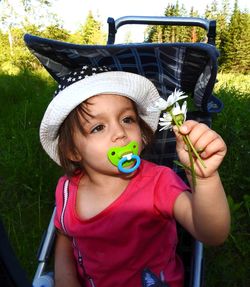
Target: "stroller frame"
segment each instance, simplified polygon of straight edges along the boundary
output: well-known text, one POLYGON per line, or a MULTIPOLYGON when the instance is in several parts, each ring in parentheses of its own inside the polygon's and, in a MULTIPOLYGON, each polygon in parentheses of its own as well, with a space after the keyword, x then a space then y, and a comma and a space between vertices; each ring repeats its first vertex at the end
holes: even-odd
POLYGON ((215 45, 216 27, 216 20, 209 20, 201 18, 195 17, 173 17, 157 16, 159 17, 153 16, 124 16, 114 20, 114 18, 110 17, 107 19, 108 27, 109 31, 107 44, 115 44, 115 37, 118 30, 121 26, 129 24, 140 24, 153 25, 186 26, 197 26, 202 28, 206 30, 207 32, 208 43, 214 45, 215 45))
MULTIPOLYGON (((216 25, 216 21, 199 18, 177 17, 153 17, 131 16, 126 16, 115 20, 112 18, 108 18, 109 31, 107 45, 112 48, 115 41, 115 36, 118 29, 120 27, 127 24, 176 25, 181 26, 198 26, 203 28, 207 31, 208 43, 203 45, 215 46, 216 25)), ((53 275, 47 272, 46 270, 54 243, 55 235, 54 218, 56 209, 55 207, 49 224, 41 243, 38 253, 38 267, 34 277, 33 284, 34 287, 48 286, 49 287, 53 286, 53 275)), ((203 244, 197 240, 193 240, 193 249, 191 257, 189 283, 185 286, 194 287, 203 287, 203 244)), ((200 111, 195 116, 196 119, 200 117, 203 122, 205 116, 205 123, 210 124, 211 120, 210 115, 211 112, 219 112, 222 108, 222 103, 211 94, 212 89, 216 78, 217 68, 213 71, 214 77, 211 77, 212 87, 205 91, 208 93, 205 104, 202 102, 200 106, 200 111)), ((30 43, 29 34, 25 39, 25 40, 30 50, 34 53, 37 49, 32 46, 32 39, 30 43)), ((45 67, 52 75, 56 80, 61 76, 60 73, 51 72, 51 69, 45 65, 45 67)), ((40 59, 42 63, 46 62, 46 57, 41 53, 40 59)), ((75 62, 70 68, 72 69, 77 66, 75 62)), ((62 66, 62 62, 58 61, 57 66, 58 64, 62 66)), ((53 44, 57 45, 58 41, 54 41, 53 44)), ((38 36, 35 40, 39 44, 38 36)))

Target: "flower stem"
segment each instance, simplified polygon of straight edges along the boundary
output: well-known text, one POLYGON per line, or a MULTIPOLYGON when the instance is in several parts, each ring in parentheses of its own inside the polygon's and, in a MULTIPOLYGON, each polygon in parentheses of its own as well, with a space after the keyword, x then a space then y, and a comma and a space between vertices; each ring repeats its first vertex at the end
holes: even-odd
MULTIPOLYGON (((189 160, 190 162, 190 167, 187 167, 180 163, 179 165, 185 166, 183 167, 187 169, 191 172, 192 179, 192 183, 194 189, 196 185, 196 175, 194 165, 194 161, 193 154, 194 154, 204 168, 206 168, 206 166, 202 159, 200 157, 198 153, 194 147, 188 135, 183 135, 183 139, 188 149, 189 160)), ((177 120, 174 114, 170 111, 171 116, 174 122, 178 129, 179 131, 180 129, 180 128, 183 123, 183 122, 177 120)))
MULTIPOLYGON (((206 166, 204 162, 201 158, 199 154, 194 147, 188 135, 184 135, 186 136, 183 136, 185 144, 188 146, 186 147, 190 147, 192 151, 203 167, 206 168, 206 166)), ((183 123, 184 122, 179 122, 177 121, 175 116, 172 112, 171 110, 170 113, 175 124, 178 128, 179 131, 180 129, 180 128, 183 123)))
MULTIPOLYGON (((191 167, 191 171, 192 179, 193 188, 195 188, 196 184, 196 175, 194 167, 194 162, 192 154, 192 151, 190 145, 186 142, 188 149, 189 158, 191 167)), ((187 136, 183 136, 185 142, 186 140, 187 142, 187 136)))
POLYGON ((188 143, 190 146, 192 150, 192 151, 196 157, 200 162, 203 167, 206 168, 206 166, 204 162, 201 158, 199 154, 194 147, 188 135, 186 135, 185 138, 186 138, 188 143))

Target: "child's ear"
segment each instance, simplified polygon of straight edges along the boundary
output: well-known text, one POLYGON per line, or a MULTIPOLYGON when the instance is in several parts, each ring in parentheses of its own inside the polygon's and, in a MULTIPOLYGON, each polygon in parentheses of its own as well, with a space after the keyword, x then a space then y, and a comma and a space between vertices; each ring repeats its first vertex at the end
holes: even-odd
POLYGON ((71 150, 66 153, 66 157, 70 160, 74 162, 79 162, 83 159, 82 158, 80 154, 77 150, 71 150))

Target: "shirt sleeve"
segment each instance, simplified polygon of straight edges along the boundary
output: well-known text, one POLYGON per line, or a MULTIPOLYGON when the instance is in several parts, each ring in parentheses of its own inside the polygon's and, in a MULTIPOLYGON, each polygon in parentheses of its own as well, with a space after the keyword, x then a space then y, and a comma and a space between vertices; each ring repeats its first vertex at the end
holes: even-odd
POLYGON ((159 173, 158 171, 158 174, 156 186, 154 194, 154 201, 155 207, 163 216, 168 217, 173 217, 173 210, 174 204, 176 199, 182 192, 190 189, 178 175, 171 169, 167 167, 163 167, 159 173))

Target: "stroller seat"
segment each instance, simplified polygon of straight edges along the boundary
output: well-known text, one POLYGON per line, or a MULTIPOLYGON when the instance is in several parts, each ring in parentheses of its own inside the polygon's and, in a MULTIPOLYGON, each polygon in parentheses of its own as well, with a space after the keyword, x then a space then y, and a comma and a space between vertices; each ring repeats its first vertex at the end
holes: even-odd
MULTIPOLYGON (((109 39, 107 45, 79 45, 52 40, 26 34, 24 39, 29 49, 39 60, 54 79, 58 81, 72 71, 85 65, 100 66, 107 66, 112 70, 125 71, 142 75, 148 78, 154 83, 162 97, 166 99, 175 89, 180 89, 191 97, 196 110, 188 113, 188 118, 211 125, 211 113, 220 111, 224 105, 212 95, 213 88, 216 81, 218 51, 212 43, 215 36, 215 22, 197 18, 165 17, 140 17, 130 18, 124 17, 115 21, 111 18, 108 19, 109 27, 109 39), (115 34, 120 25, 132 23, 155 24, 170 23, 180 25, 197 25, 206 29, 210 43, 149 43, 127 44, 114 44, 115 34)), ((203 252, 203 246, 201 242, 194 240, 180 228, 181 245, 185 241, 189 245, 187 251, 180 246, 180 250, 184 259, 186 270, 186 281, 185 286, 197 287, 202 286, 203 276, 202 270, 203 252)), ((171 130, 162 132, 156 132, 154 144, 144 157, 149 160, 173 168, 179 175, 185 179, 184 172, 172 163, 176 159, 175 144, 175 138, 171 130)), ((39 265, 33 281, 33 286, 53 286, 53 278, 46 272, 46 266, 49 259, 55 236, 55 230, 53 222, 55 209, 53 214, 38 256, 39 265)))

